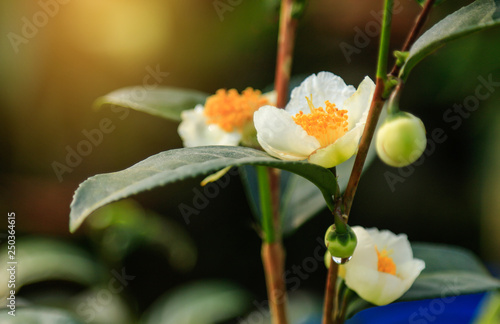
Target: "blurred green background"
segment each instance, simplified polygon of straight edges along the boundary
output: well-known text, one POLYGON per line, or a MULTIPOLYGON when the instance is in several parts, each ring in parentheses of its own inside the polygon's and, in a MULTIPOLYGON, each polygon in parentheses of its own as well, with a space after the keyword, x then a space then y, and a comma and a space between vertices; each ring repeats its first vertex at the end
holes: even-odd
MULTIPOLYGON (((279 1, 236 1, 224 12, 216 11, 216 1, 120 0, 48 1, 4 1, 0 2, 0 27, 3 37, 0 43, 0 187, 0 205, 4 214, 13 210, 17 217, 18 244, 36 237, 57 238, 77 249, 90 260, 88 271, 102 274, 89 278, 85 270, 80 279, 54 275, 28 282, 17 294, 29 301, 44 305, 62 304, 47 297, 51 291, 66 296, 80 295, 97 282, 106 283, 122 266, 135 277, 120 296, 131 318, 137 318, 167 291, 200 280, 229 280, 244 288, 254 300, 266 300, 264 280, 260 259, 260 241, 238 177, 232 176, 229 188, 222 191, 187 225, 177 207, 182 203, 190 204, 200 179, 190 180, 133 197, 140 205, 130 202, 138 212, 128 218, 109 215, 121 211, 111 210, 100 224, 96 216, 74 235, 68 232, 69 207, 73 193, 80 182, 95 174, 120 170, 160 151, 181 147, 175 123, 134 111, 125 116, 107 109, 92 111, 92 103, 96 98, 120 87, 142 84, 151 70, 162 71, 160 85, 182 87, 213 93, 220 88, 266 88, 273 84, 278 23, 279 1), (98 128, 104 117, 113 121, 113 130, 86 156, 59 179, 54 171, 54 162, 65 164, 68 146, 74 150, 85 137, 84 132, 98 128), (53 13, 45 22, 40 10, 53 13)), ((494 86, 489 98, 480 102, 477 110, 466 116, 451 111, 453 122, 443 116, 474 93, 482 78, 500 81, 500 31, 496 28, 449 44, 415 68, 403 93, 401 109, 414 113, 424 121, 428 135, 441 128, 447 140, 429 147, 419 164, 398 170, 391 168, 376 160, 362 178, 352 211, 351 224, 391 229, 395 233, 406 232, 411 240, 455 244, 472 250, 495 271, 500 262, 500 175, 499 86, 494 86), (398 180, 391 185, 386 181, 389 173, 398 180)), ((381 1, 338 1, 312 0, 298 27, 292 74, 304 76, 321 71, 330 71, 343 77, 347 84, 357 85, 366 74, 374 78, 378 38, 370 27, 377 24, 377 12, 381 10, 381 1), (358 50, 346 57, 341 44, 355 46, 358 50)), ((332 219, 324 210, 285 241, 288 268, 310 256, 332 219)), ((400 47, 420 8, 415 1, 399 0, 400 12, 394 15, 391 46, 396 50, 400 47)), ((309 277, 301 281, 300 290, 321 297, 326 272, 320 267, 309 277)), ((433 11, 429 24, 438 20, 472 1, 449 1, 433 11)), ((54 258, 55 269, 58 262, 72 262, 62 258, 54 258)))

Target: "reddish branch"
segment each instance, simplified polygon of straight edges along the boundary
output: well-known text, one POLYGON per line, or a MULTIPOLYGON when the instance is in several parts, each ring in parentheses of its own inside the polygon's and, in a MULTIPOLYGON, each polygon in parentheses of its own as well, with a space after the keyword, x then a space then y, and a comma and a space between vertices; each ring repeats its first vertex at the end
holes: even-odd
MULTIPOLYGON (((266 282, 270 308, 273 324, 288 324, 286 309, 286 287, 283 276, 285 259, 284 250, 281 239, 281 224, 279 203, 280 193, 280 179, 278 170, 269 169, 269 175, 273 208, 274 231, 276 236, 274 242, 262 244, 262 257, 266 278, 266 282)), ((288 99, 288 91, 291 71, 292 59, 297 20, 292 18, 293 0, 282 0, 281 7, 277 59, 275 75, 275 89, 277 93, 277 99, 276 106, 280 108, 284 108, 288 99)))
MULTIPOLYGON (((420 14, 416 19, 415 24, 412 29, 408 35, 406 40, 401 51, 404 52, 409 50, 411 46, 415 41, 420 33, 427 19, 431 9, 435 2, 435 0, 427 0, 420 14)), ((390 73, 391 76, 397 77, 401 67, 395 64, 392 69, 390 73)))
POLYGON ((266 283, 272 320, 272 324, 286 324, 288 323, 286 311, 286 287, 283 279, 284 265, 284 250, 281 241, 271 243, 263 243, 262 248, 262 257, 266 278, 266 283))
POLYGON ((336 307, 337 303, 336 296, 336 284, 338 273, 338 264, 332 261, 330 263, 330 267, 328 271, 327 280, 325 291, 323 313, 323 317, 322 324, 334 324, 334 315, 336 312, 336 307))
MULTIPOLYGON (((383 98, 384 88, 384 80, 377 78, 375 91, 371 105, 369 115, 367 120, 353 168, 344 196, 345 210, 344 212, 348 217, 350 212, 355 193, 359 182, 366 157, 379 117, 380 113, 387 98, 383 98)), ((427 0, 420 14, 417 18, 414 26, 410 32, 404 45, 401 51, 407 51, 415 41, 420 33, 430 12, 430 10, 435 2, 435 0, 427 0)), ((399 73, 400 67, 395 64, 389 76, 396 77, 399 73)))
POLYGON ((353 168, 343 199, 345 208, 344 213, 345 215, 349 215, 356 190, 358 186, 362 171, 366 158, 370 144, 372 140, 379 117, 385 101, 382 96, 384 91, 384 81, 380 78, 376 78, 376 85, 369 113, 356 157, 353 168))
MULTIPOLYGON (((360 143, 351 175, 343 198, 344 208, 344 215, 349 216, 356 190, 358 186, 370 144, 372 140, 382 109, 387 98, 384 98, 385 86, 385 80, 377 76, 375 89, 364 131, 360 143)), ((327 286, 325 292, 325 299, 323 324, 333 324, 336 320, 343 321, 345 310, 341 310, 341 315, 337 319, 336 314, 337 301, 335 300, 335 282, 338 276, 337 271, 338 266, 334 268, 334 262, 331 262, 331 266, 328 273, 327 286)), ((415 42, 423 27, 435 0, 427 0, 422 11, 415 21, 415 25, 410 32, 401 51, 408 51, 411 45, 415 42)), ((401 68, 395 64, 389 76, 393 77, 397 77, 401 68)), ((396 87, 397 91, 401 91, 401 83, 400 86, 396 87)))
POLYGON ((275 89, 277 93, 277 101, 276 106, 279 108, 284 108, 287 102, 289 84, 291 72, 292 60, 295 37, 297 24, 297 20, 292 17, 293 0, 282 0, 281 7, 279 32, 278 41, 278 49, 275 76, 275 89))

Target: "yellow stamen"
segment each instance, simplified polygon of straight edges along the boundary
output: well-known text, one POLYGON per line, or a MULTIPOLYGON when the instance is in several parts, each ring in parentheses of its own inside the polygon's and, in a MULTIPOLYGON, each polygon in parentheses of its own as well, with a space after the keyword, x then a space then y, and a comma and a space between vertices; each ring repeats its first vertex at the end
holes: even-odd
POLYGON ((301 111, 293 117, 295 123, 301 126, 306 131, 308 135, 313 136, 320 142, 321 147, 325 147, 335 142, 348 131, 348 119, 347 110, 338 110, 335 105, 325 100, 325 110, 321 107, 315 108, 312 102, 312 94, 310 99, 306 97, 310 110, 310 114, 305 114, 301 111))
POLYGON ((235 130, 242 131, 244 127, 247 123, 252 121, 254 112, 262 106, 269 104, 269 102, 266 98, 262 96, 260 91, 247 88, 240 94, 234 89, 227 90, 223 89, 217 90, 216 94, 209 97, 206 102, 204 112, 207 117, 207 124, 216 124, 226 131, 231 132, 235 130))
POLYGON ((378 250, 376 246, 375 248, 378 258, 378 271, 381 272, 390 273, 388 274, 396 275, 396 266, 394 262, 391 257, 387 256, 390 254, 389 253, 388 251, 384 249, 380 252, 378 250))

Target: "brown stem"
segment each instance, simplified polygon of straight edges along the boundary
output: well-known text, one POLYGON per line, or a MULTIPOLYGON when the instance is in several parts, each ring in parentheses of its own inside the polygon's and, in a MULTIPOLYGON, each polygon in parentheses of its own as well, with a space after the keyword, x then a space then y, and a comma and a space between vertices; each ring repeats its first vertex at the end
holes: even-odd
POLYGON ((292 18, 292 14, 293 0, 282 0, 281 4, 280 21, 278 41, 278 49, 275 76, 275 89, 277 93, 277 101, 276 106, 279 108, 284 108, 288 99, 288 90, 291 72, 293 49, 297 24, 297 20, 292 18))
MULTIPOLYGON (((270 188, 273 207, 273 220, 275 237, 275 241, 270 243, 263 243, 262 248, 262 257, 266 279, 269 302, 273 324, 288 324, 286 312, 286 288, 283 276, 284 266, 284 251, 281 239, 279 198, 280 182, 280 175, 278 170, 269 169, 270 188)), ((292 59, 297 20, 292 18, 292 12, 293 0, 282 0, 281 5, 277 59, 275 75, 275 89, 277 93, 277 99, 276 106, 280 108, 284 108, 288 99, 287 96, 291 71, 292 59)))
MULTIPOLYGON (((262 249, 262 259, 264 267, 269 303, 273 324, 288 324, 286 309, 286 287, 283 276, 284 268, 284 249, 282 243, 281 236, 280 201, 280 175, 279 170, 269 169, 268 174, 269 175, 271 196, 273 211, 273 221, 275 237, 275 241, 269 243, 263 242, 262 249)), ((292 18, 292 14, 293 0, 282 0, 281 4, 277 59, 275 75, 275 89, 277 93, 277 99, 276 106, 280 108, 284 108, 288 99, 288 90, 291 71, 292 59, 297 20, 292 18)))
POLYGON ((263 242, 261 251, 263 264, 266 276, 266 283, 270 309, 272 318, 272 324, 287 324, 288 322, 286 312, 286 287, 283 279, 284 263, 284 250, 281 241, 270 243, 263 242))
POLYGON ((336 308, 337 302, 336 285, 338 274, 338 264, 332 260, 328 271, 326 287, 325 288, 323 315, 322 324, 333 324, 336 316, 333 315, 337 312, 336 308))
MULTIPOLYGON (((429 14, 432 7, 436 0, 427 0, 422 10, 419 15, 416 19, 415 23, 412 29, 408 35, 406 40, 401 51, 404 52, 409 50, 411 45, 414 43, 421 31, 427 19, 429 14)), ((401 67, 396 64, 395 63, 390 73, 391 76, 397 77, 400 71, 401 67)))
MULTIPOLYGON (((383 96, 385 87, 384 82, 381 78, 377 78, 375 91, 363 134, 361 138, 360 144, 351 175, 344 195, 345 215, 349 216, 354 197, 361 175, 368 151, 381 111, 386 100, 383 96)), ((403 47, 402 51, 407 51, 416 39, 420 32, 424 24, 435 1, 436 0, 427 0, 422 11, 416 20, 415 24, 410 33, 403 47)), ((389 76, 396 76, 399 74, 400 68, 395 64, 389 76)), ((401 91, 402 87, 401 84, 396 87, 396 91, 401 91)))
POLYGON ((348 216, 350 211, 356 190, 358 186, 362 171, 371 141, 373 137, 378 120, 385 101, 386 100, 382 97, 384 90, 384 81, 380 78, 376 78, 376 85, 369 113, 356 157, 351 175, 343 198, 345 209, 344 214, 348 216))
MULTIPOLYGON (((384 98, 385 83, 383 78, 377 76, 376 85, 365 127, 363 132, 351 175, 343 198, 344 210, 344 215, 348 217, 351 209, 354 196, 358 186, 362 171, 381 111, 387 98, 384 98)), ((332 261, 328 273, 324 304, 323 319, 322 324, 332 324, 343 321, 347 305, 346 296, 344 299, 339 313, 336 297, 336 284, 338 273, 338 265, 332 261)), ((403 47, 402 51, 407 51, 416 39, 422 28, 433 4, 436 0, 427 0, 421 13, 418 17, 413 28, 408 37, 403 47)), ((400 67, 395 64, 390 74, 396 77, 399 73, 400 67)), ((402 88, 401 82, 395 89, 396 93, 400 92, 402 88)), ((347 217, 344 221, 347 222, 347 217)))

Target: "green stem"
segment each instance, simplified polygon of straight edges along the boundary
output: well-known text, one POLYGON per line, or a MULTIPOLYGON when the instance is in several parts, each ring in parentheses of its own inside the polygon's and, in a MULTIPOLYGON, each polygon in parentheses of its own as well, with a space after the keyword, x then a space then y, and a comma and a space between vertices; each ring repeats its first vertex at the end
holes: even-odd
POLYGON ((403 82, 400 82, 395 88, 392 92, 387 102, 387 110, 388 116, 393 116, 399 113, 399 100, 403 86, 403 82))
POLYGON ((256 167, 258 182, 259 192, 261 212, 262 216, 261 222, 264 233, 264 241, 267 243, 271 243, 275 242, 276 235, 275 234, 275 229, 273 217, 273 207, 271 197, 271 193, 269 175, 267 167, 259 166, 256 167))
POLYGON ((380 39, 380 43, 378 59, 377 68, 377 78, 381 78, 385 80, 387 73, 387 65, 389 49, 390 37, 392 17, 392 13, 393 5, 394 0, 384 0, 384 11, 382 25, 382 29, 380 39))
POLYGON ((345 223, 341 215, 336 212, 334 213, 334 217, 335 231, 339 234, 344 234, 347 232, 347 228, 345 223))

